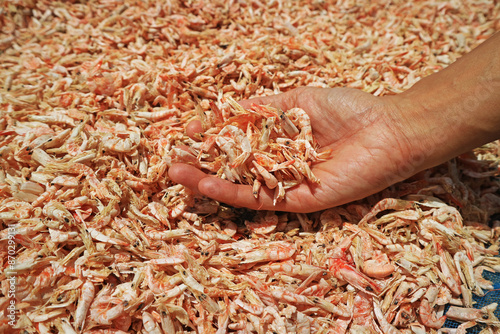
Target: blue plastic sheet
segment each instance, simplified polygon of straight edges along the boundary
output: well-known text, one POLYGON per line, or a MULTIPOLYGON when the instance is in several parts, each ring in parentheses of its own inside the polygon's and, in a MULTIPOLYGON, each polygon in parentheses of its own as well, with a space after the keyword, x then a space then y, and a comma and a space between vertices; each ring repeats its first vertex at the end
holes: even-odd
MULTIPOLYGON (((494 289, 489 291, 488 290, 484 290, 485 295, 483 297, 479 297, 473 294, 473 299, 476 303, 472 306, 478 309, 495 302, 500 304, 500 273, 495 273, 487 271, 483 271, 483 277, 488 280, 490 280, 493 284, 494 289)), ((448 328, 456 328, 462 323, 447 319, 443 327, 448 328)), ((479 333, 485 327, 482 325, 477 325, 467 330, 467 333, 479 333)), ((494 313, 496 317, 500 319, 500 306, 498 306, 494 313)), ((449 308, 448 306, 445 311, 449 308)))

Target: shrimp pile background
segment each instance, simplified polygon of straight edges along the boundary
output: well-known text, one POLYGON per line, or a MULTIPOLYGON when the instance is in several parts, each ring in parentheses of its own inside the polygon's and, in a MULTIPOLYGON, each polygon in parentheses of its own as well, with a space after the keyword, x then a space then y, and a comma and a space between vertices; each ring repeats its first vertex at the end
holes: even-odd
MULTIPOLYGON (((230 179, 232 170, 245 163, 256 180, 277 188, 275 200, 283 199, 285 187, 303 179, 315 180, 304 166, 302 171, 287 158, 278 173, 252 153, 238 127, 222 129, 236 109, 232 101, 282 92, 299 86, 354 87, 378 96, 404 91, 421 78, 442 69, 500 29, 500 5, 492 1, 396 1, 388 2, 320 1, 38 1, 2 1, 0 9, 0 255, 1 267, 0 332, 5 333, 346 333, 399 333, 464 332, 469 327, 488 334, 500 330, 496 302, 475 310, 473 296, 484 296, 495 286, 481 275, 500 270, 499 246, 500 220, 499 142, 491 143, 356 203, 309 214, 236 209, 196 195, 168 179, 167 170, 174 161, 197 162, 202 169, 230 179), (185 135, 186 123, 200 118, 213 126, 205 130, 211 139, 196 142, 185 135), (460 329, 442 330, 446 319, 459 321, 460 329), (224 135, 240 138, 232 149, 224 135), (210 159, 207 149, 216 149, 220 159, 210 159)), ((263 112, 254 133, 264 136, 266 123, 280 123, 263 112)), ((314 144, 297 148, 304 158, 316 158, 314 144)), ((296 124, 296 130, 309 139, 308 124, 296 124)), ((239 110, 238 116, 256 114, 239 110)), ((239 176, 234 181, 251 184, 239 176)))

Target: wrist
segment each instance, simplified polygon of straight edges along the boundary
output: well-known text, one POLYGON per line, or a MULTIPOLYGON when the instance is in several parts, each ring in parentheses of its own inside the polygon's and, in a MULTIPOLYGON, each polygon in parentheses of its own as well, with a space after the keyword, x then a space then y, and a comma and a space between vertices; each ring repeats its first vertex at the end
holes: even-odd
POLYGON ((406 92, 396 95, 383 97, 393 106, 395 122, 399 125, 399 130, 408 143, 408 150, 424 156, 419 168, 423 169, 434 166, 462 153, 484 144, 500 138, 500 51, 500 35, 496 35, 473 51, 445 69, 421 80, 406 92))

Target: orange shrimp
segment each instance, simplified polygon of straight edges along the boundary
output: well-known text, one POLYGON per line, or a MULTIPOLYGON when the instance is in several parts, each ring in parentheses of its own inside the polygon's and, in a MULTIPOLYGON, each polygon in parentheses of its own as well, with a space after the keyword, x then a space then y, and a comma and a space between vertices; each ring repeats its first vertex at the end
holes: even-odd
POLYGON ((329 264, 329 271, 337 278, 345 281, 356 287, 361 290, 369 294, 373 294, 377 295, 381 293, 382 289, 372 280, 360 272, 350 265, 344 260, 337 258, 330 258, 328 262, 329 264))

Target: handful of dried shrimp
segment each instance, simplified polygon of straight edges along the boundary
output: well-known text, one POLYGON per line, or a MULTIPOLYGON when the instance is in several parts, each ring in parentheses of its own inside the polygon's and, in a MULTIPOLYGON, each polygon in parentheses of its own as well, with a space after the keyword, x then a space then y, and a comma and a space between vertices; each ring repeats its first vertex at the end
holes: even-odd
POLYGON ((213 117, 208 116, 200 110, 203 121, 203 127, 208 130, 202 135, 203 141, 200 145, 191 145, 191 149, 195 155, 190 156, 184 153, 179 161, 195 162, 196 165, 234 182, 253 185, 253 194, 257 198, 262 180, 269 189, 275 189, 274 203, 281 200, 285 197, 285 190, 299 184, 305 179, 315 183, 321 182, 314 175, 310 168, 310 163, 321 161, 329 156, 330 151, 317 152, 317 145, 313 137, 309 117, 305 111, 299 108, 293 108, 285 112, 269 106, 253 106, 252 110, 246 110, 228 96, 227 108, 219 109, 214 103, 210 104, 213 117))
POLYGON ((494 286, 481 275, 486 271, 500 272, 498 214, 500 206, 498 170, 499 142, 476 149, 476 155, 462 156, 359 202, 310 214, 245 210, 230 207, 196 195, 169 180, 166 171, 174 161, 190 161, 205 170, 234 181, 276 189, 275 201, 284 197, 284 190, 305 179, 317 182, 309 167, 329 154, 318 150, 305 114, 298 109, 281 112, 265 105, 243 111, 234 100, 275 93, 308 84, 321 87, 350 86, 378 95, 403 91, 424 76, 444 67, 499 29, 499 5, 490 1, 438 2, 433 1, 354 4, 322 1, 220 1, 198 2, 115 1, 61 2, 25 0, 0 2, 0 258, 1 264, 0 333, 347 333, 427 333, 439 331, 447 318, 463 322, 461 331, 478 323, 486 334, 499 330, 497 302, 475 310, 471 296, 487 294, 494 286), (185 135, 186 123, 200 117, 206 127, 199 143, 185 135))

